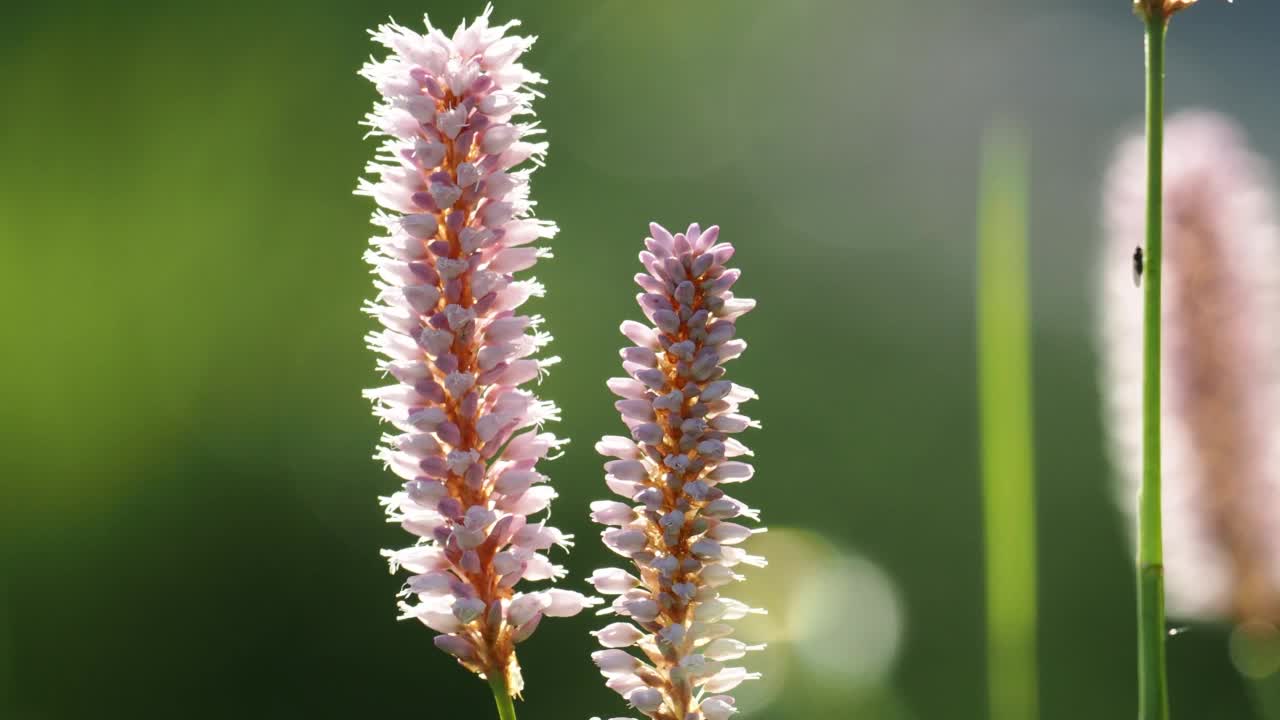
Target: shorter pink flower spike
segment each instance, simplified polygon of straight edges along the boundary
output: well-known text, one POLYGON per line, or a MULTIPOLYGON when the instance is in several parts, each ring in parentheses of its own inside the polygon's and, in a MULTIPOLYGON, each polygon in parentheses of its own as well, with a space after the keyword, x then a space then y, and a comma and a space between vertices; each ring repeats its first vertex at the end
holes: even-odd
POLYGON ((738 521, 758 519, 757 512, 727 495, 723 487, 751 479, 754 469, 739 459, 752 453, 733 436, 758 424, 738 412, 742 403, 756 397, 755 392, 724 379, 724 364, 742 353, 747 344, 736 337, 736 320, 754 307, 754 301, 735 297, 731 290, 740 273, 724 266, 733 253, 732 245, 718 242, 719 228, 692 226, 677 235, 654 223, 639 258, 647 271, 635 278, 642 291, 636 298, 650 325, 626 321, 621 332, 634 344, 621 350, 626 377, 610 379, 608 386, 620 398, 616 404, 630 436, 606 436, 595 447, 606 457, 606 484, 619 499, 592 503, 592 519, 608 528, 601 534, 606 547, 633 562, 635 575, 619 569, 598 569, 590 580, 599 593, 616 597, 609 610, 630 622, 612 623, 594 634, 605 649, 592 656, 610 686, 638 712, 655 720, 724 720, 736 712, 733 697, 723 694, 758 675, 731 663, 764 646, 750 646, 729 637, 733 629, 725 623, 760 611, 720 594, 720 588, 743 578, 736 572, 742 565, 764 567, 764 558, 748 554, 738 546, 756 532, 738 521))

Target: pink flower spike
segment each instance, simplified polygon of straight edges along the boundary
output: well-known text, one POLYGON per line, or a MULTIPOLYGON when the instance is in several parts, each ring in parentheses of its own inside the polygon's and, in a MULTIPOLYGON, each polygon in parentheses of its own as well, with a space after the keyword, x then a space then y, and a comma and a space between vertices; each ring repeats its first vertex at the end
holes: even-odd
MULTIPOLYGON (((1164 237, 1162 269, 1162 496, 1165 588, 1169 616, 1177 619, 1232 622, 1243 628, 1280 625, 1280 443, 1275 438, 1280 418, 1280 224, 1270 172, 1234 122, 1213 112, 1184 110, 1166 121, 1164 160, 1164 237)), ((1100 354, 1105 418, 1124 511, 1134 517, 1142 474, 1142 292, 1134 287, 1133 255, 1144 239, 1142 211, 1146 201, 1145 142, 1138 134, 1121 145, 1105 186, 1106 234, 1101 265, 1100 354)))
POLYGON ((640 258, 648 273, 638 277, 640 308, 654 326, 626 320, 620 330, 635 346, 622 349, 623 367, 629 377, 610 379, 607 387, 620 398, 615 404, 632 437, 605 436, 595 448, 610 460, 605 465, 607 487, 630 503, 611 500, 592 503, 592 520, 607 526, 601 536, 607 548, 633 562, 637 577, 616 568, 597 570, 590 581, 599 593, 617 596, 608 611, 623 617, 594 634, 605 649, 592 656, 613 688, 637 711, 654 720, 722 720, 736 712, 732 697, 721 694, 758 675, 720 663, 762 648, 727 639, 728 629, 709 645, 705 634, 710 623, 740 617, 753 609, 720 594, 719 588, 741 579, 730 567, 764 562, 736 548, 754 532, 729 518, 755 518, 755 513, 726 495, 722 486, 748 481, 755 472, 750 464, 725 458, 750 454, 731 435, 759 426, 738 411, 755 394, 724 379, 724 364, 741 353, 746 344, 734 339, 737 319, 755 305, 729 292, 738 274, 722 265, 733 253, 727 244, 715 245, 720 229, 692 227, 675 235, 655 223, 640 258), (635 646, 643 653, 643 660, 623 649, 635 646))
POLYGON ((365 255, 379 279, 377 298, 365 310, 385 327, 368 337, 370 348, 387 357, 380 365, 398 383, 366 392, 378 417, 393 424, 399 432, 385 436, 376 456, 405 481, 402 490, 383 500, 390 519, 418 538, 404 550, 384 551, 394 571, 402 566, 415 574, 404 589, 403 618, 415 618, 441 634, 434 643, 468 669, 489 679, 502 679, 513 697, 524 687, 514 646, 528 638, 543 617, 566 617, 603 602, 566 589, 516 590, 519 582, 555 579, 564 573, 544 555, 552 546, 569 547, 571 537, 528 517, 546 509, 556 494, 535 466, 564 442, 540 429, 544 421, 558 419, 558 409, 526 389, 555 360, 531 358, 550 340, 537 318, 519 314, 520 305, 543 290, 536 282, 513 278, 546 254, 536 243, 556 235, 556 224, 534 218, 527 188, 532 168, 514 168, 526 160, 539 165, 547 145, 530 141, 536 126, 516 119, 529 114, 542 78, 518 62, 535 39, 507 33, 516 23, 490 25, 490 9, 449 36, 427 23, 425 34, 390 22, 371 33, 390 53, 365 65, 360 74, 374 83, 381 97, 364 122, 383 141, 356 192, 378 202, 372 221, 381 231, 365 255))

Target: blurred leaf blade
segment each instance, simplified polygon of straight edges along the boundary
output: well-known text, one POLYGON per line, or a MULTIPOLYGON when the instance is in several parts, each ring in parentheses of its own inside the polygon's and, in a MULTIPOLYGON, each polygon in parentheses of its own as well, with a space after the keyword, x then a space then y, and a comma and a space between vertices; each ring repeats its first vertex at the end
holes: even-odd
POLYGON ((983 146, 979 192, 977 296, 981 454, 986 566, 989 715, 992 720, 1032 720, 1038 717, 1036 637, 1036 538, 1030 342, 1030 300, 1028 283, 1027 150, 1019 132, 998 124, 988 131, 983 146))

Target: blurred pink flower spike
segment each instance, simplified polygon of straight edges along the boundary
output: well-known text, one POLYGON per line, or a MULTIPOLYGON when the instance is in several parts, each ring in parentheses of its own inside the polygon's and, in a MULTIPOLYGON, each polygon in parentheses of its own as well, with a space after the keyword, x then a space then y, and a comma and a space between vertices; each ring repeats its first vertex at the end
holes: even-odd
MULTIPOLYGON (((1226 118, 1207 112, 1184 112, 1169 119, 1165 134, 1163 338, 1163 508, 1167 602, 1171 617, 1280 624, 1280 445, 1274 433, 1280 418, 1280 245, 1269 179, 1259 158, 1247 149, 1242 133, 1226 118)), ((1103 390, 1114 461, 1124 482, 1123 507, 1134 514, 1141 477, 1141 374, 1142 294, 1133 287, 1128 259, 1143 239, 1145 149, 1141 136, 1122 144, 1106 185, 1106 225, 1101 298, 1103 390)))

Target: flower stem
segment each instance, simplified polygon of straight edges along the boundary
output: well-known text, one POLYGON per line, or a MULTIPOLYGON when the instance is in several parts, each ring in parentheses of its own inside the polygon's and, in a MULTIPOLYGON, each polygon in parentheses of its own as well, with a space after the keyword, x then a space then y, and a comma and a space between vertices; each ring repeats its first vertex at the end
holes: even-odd
POLYGON ((509 691, 505 678, 501 677, 495 673, 489 678, 489 683, 493 691, 498 714, 500 720, 516 720, 516 714, 512 698, 509 691))
POLYGON ((1148 168, 1146 202, 1146 266, 1144 285, 1143 481, 1139 503, 1138 593, 1139 653, 1139 720, 1167 720, 1169 716, 1165 650, 1166 632, 1164 596, 1161 488, 1161 327, 1162 195, 1164 80, 1166 15, 1157 8, 1146 13, 1146 127, 1148 168))

